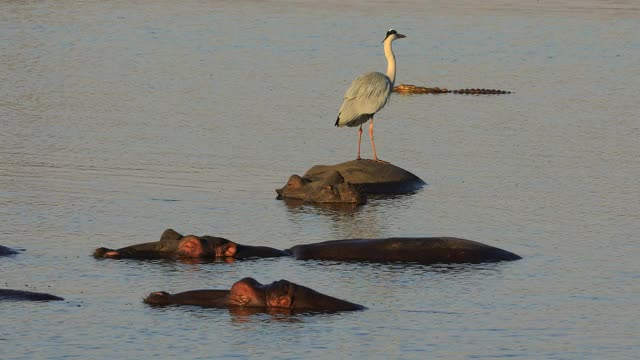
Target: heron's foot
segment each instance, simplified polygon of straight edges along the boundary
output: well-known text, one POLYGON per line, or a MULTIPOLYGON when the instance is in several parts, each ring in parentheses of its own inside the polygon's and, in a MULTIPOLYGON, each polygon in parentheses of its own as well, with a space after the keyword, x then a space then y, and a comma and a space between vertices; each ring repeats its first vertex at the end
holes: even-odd
POLYGON ((361 160, 363 159, 359 156, 357 156, 356 160, 361 160))
POLYGON ((374 158, 373 160, 380 163, 386 164, 390 164, 390 162, 385 161, 378 158, 374 158))

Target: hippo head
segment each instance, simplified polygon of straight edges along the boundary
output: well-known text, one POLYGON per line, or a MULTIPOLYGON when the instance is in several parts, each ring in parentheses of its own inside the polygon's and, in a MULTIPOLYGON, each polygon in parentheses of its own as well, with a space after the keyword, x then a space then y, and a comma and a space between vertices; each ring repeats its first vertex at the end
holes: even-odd
POLYGON ((237 245, 232 241, 222 238, 207 236, 198 237, 193 235, 189 235, 180 239, 175 255, 178 258, 220 258, 233 257, 236 253, 237 249, 237 245))
POLYGON ((328 296, 320 293, 312 289, 285 280, 281 280, 265 285, 252 278, 244 278, 233 285, 230 291, 229 300, 229 306, 253 306, 266 307, 272 309, 306 310, 329 311, 358 310, 364 309, 363 306, 328 296))
POLYGON ((196 305, 209 307, 237 309, 255 309, 259 312, 266 311, 272 313, 290 313, 294 311, 338 311, 359 310, 366 309, 362 306, 322 294, 311 289, 285 280, 281 280, 268 284, 262 284, 253 278, 247 277, 233 284, 230 290, 193 290, 175 294, 171 294, 162 291, 151 293, 143 302, 152 305, 196 305))
POLYGON ((229 240, 222 238, 210 236, 204 236, 200 237, 192 235, 182 236, 176 233, 179 236, 174 236, 173 230, 168 229, 163 235, 160 241, 133 245, 115 250, 102 247, 95 250, 93 256, 97 258, 113 258, 117 259, 122 258, 150 259, 163 258, 173 258, 188 259, 192 258, 209 259, 230 258, 237 254, 237 244, 229 240))
POLYGON ((348 203, 358 205, 364 204, 366 194, 385 194, 389 195, 402 194, 411 194, 427 183, 413 174, 392 164, 371 160, 361 160, 354 160, 334 165, 315 165, 301 177, 297 175, 291 176, 284 187, 275 191, 279 194, 277 199, 294 199, 309 203, 348 203))
POLYGON ((365 197, 355 186, 345 181, 342 175, 338 171, 332 170, 312 178, 304 178, 297 175, 292 175, 283 189, 277 189, 278 199, 296 199, 314 203, 348 203, 361 204, 365 202, 365 197))
POLYGON ((143 300, 144 303, 152 305, 167 305, 171 304, 171 294, 168 293, 164 291, 158 291, 160 292, 155 292, 150 294, 148 297, 143 300))

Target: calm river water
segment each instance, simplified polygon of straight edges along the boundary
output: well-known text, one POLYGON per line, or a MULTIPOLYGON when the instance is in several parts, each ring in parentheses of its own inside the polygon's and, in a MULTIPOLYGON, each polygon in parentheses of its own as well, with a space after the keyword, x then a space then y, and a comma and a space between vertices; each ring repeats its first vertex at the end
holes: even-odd
MULTIPOLYGON (((510 357, 528 359, 631 359, 640 356, 640 128, 638 96, 640 89, 640 9, 635 1, 566 1, 547 4, 525 1, 340 2, 284 1, 5 1, 0 4, 0 244, 26 250, 19 255, 0 259, 0 287, 48 292, 64 297, 64 303, 0 303, 0 359, 280 358, 465 359, 510 357), (418 175, 430 185, 413 195, 374 199, 358 209, 291 205, 275 199, 275 189, 284 185, 291 174, 302 174, 314 164, 334 164, 355 158, 357 130, 333 127, 343 93, 353 78, 366 71, 386 69, 380 42, 390 26, 409 37, 395 43, 399 83, 456 88, 494 88, 515 91, 503 96, 428 95, 394 97, 376 119, 376 140, 379 156, 418 175), (437 266, 344 263, 283 259, 220 263, 97 261, 88 255, 98 246, 119 247, 158 239, 166 227, 185 233, 218 235, 242 243, 286 248, 295 244, 354 237, 421 236, 451 235, 488 243, 524 256, 521 261, 473 266, 437 266), (367 311, 319 315, 250 315, 191 307, 150 308, 140 301, 149 292, 227 287, 246 275, 267 283, 284 278, 369 307, 367 311)), ((363 156, 371 157, 368 138, 363 140, 363 156)))

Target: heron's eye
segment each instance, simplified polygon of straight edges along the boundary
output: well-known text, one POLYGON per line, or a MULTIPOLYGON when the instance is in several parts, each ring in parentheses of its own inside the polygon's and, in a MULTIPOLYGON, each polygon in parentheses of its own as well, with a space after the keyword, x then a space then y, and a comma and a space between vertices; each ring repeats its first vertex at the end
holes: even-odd
POLYGON ((397 31, 393 29, 391 29, 387 32, 387 36, 394 34, 397 34, 397 31))

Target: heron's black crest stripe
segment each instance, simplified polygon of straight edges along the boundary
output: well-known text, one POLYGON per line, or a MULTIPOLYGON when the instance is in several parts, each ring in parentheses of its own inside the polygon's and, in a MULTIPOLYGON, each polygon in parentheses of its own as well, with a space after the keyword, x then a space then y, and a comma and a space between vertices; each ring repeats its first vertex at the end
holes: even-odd
POLYGON ((397 34, 397 31, 393 29, 390 29, 387 33, 386 35, 387 37, 393 34, 397 34))

